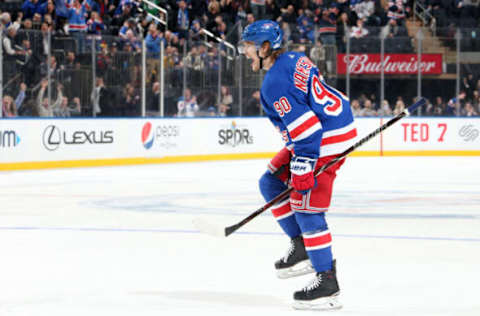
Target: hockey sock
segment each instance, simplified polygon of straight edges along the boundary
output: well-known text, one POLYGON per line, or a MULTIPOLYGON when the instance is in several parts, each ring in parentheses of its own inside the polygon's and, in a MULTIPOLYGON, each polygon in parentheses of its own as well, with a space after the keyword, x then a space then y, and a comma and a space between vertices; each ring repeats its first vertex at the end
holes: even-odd
MULTIPOLYGON (((300 228, 297 223, 294 214, 290 207, 289 198, 272 207, 272 212, 275 217, 283 230, 290 238, 298 237, 301 233, 300 228)), ((280 179, 268 171, 260 178, 259 183, 260 190, 265 200, 269 201, 279 194, 284 191, 288 187, 280 179)))
POLYGON ((293 210, 291 210, 289 199, 287 199, 272 207, 272 213, 283 230, 291 239, 298 236, 302 233, 296 221, 295 214, 293 210))
POLYGON ((295 214, 296 220, 301 229, 306 250, 314 268, 318 272, 324 272, 332 269, 332 258, 331 243, 332 239, 326 222, 324 213, 304 213, 296 212, 295 214))

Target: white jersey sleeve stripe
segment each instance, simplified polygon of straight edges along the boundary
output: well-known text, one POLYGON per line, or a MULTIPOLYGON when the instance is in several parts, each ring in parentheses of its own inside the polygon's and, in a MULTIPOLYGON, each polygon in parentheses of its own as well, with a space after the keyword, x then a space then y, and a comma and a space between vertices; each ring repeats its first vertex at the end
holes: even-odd
POLYGON ((294 138, 291 140, 295 141, 299 141, 308 137, 314 133, 319 130, 321 130, 321 126, 320 122, 318 122, 316 123, 310 127, 294 138))
POLYGON ((287 126, 288 131, 291 132, 296 128, 298 127, 310 118, 316 115, 314 113, 313 111, 309 111, 303 114, 292 122, 287 126))

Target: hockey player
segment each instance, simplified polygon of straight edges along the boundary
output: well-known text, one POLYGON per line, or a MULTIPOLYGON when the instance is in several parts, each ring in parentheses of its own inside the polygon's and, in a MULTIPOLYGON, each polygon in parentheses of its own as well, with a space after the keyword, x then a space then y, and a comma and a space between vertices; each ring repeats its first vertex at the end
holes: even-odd
POLYGON ((325 219, 325 214, 330 204, 333 182, 336 176, 336 172, 344 162, 344 159, 315 178, 314 171, 349 147, 354 144, 357 133, 353 123, 353 118, 348 99, 345 95, 326 84, 317 67, 302 53, 284 51, 282 47, 283 32, 277 23, 269 20, 261 20, 248 25, 242 35, 242 42, 239 49, 251 62, 252 71, 267 70, 261 89, 261 102, 264 110, 273 124, 280 132, 286 145, 269 163, 267 172, 260 178, 259 184, 262 195, 267 202, 291 185, 294 189, 289 198, 273 206, 271 211, 283 230, 291 239, 291 245, 286 255, 274 264, 279 278, 287 278, 309 273, 316 272, 315 278, 306 287, 294 293, 294 309, 331 309, 342 308, 337 299, 339 288, 336 275, 335 261, 332 257, 331 244, 332 238, 325 219))

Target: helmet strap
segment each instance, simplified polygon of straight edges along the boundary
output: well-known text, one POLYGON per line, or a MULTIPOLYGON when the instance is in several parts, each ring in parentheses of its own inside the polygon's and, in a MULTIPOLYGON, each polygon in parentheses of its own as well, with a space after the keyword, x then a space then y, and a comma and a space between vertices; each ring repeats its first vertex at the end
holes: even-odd
POLYGON ((260 63, 260 69, 263 69, 263 63, 264 59, 265 59, 271 56, 272 55, 272 51, 270 48, 269 51, 270 55, 269 53, 266 57, 260 57, 258 48, 257 50, 257 56, 259 57, 260 63))

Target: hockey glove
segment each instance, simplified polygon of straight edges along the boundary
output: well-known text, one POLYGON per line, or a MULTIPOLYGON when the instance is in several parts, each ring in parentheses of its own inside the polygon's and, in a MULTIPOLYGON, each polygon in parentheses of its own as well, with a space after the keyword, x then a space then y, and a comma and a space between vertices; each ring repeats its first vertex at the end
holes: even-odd
POLYGON ((269 163, 268 168, 272 174, 277 175, 277 173, 281 173, 283 172, 282 167, 289 164, 291 158, 291 154, 290 150, 286 147, 282 148, 269 163))
POLYGON ((306 157, 294 156, 290 162, 291 182, 292 187, 297 191, 303 195, 307 194, 309 190, 310 190, 316 186, 316 180, 314 176, 315 167, 317 159, 314 159, 306 157))

